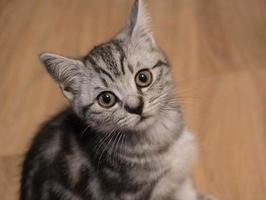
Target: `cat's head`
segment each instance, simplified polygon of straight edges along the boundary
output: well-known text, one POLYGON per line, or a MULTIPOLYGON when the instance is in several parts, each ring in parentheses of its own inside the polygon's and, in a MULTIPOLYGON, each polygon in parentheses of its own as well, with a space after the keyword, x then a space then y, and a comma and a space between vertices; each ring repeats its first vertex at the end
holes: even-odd
POLYGON ((40 58, 49 73, 59 85, 64 95, 71 103, 76 113, 88 123, 91 127, 104 131, 143 130, 156 123, 166 116, 167 113, 176 109, 173 85, 168 62, 165 56, 155 43, 154 39, 148 27, 149 20, 146 13, 142 0, 135 0, 127 25, 124 28, 118 35, 108 42, 93 48, 88 55, 81 59, 72 59, 57 55, 48 53, 41 54, 40 58))

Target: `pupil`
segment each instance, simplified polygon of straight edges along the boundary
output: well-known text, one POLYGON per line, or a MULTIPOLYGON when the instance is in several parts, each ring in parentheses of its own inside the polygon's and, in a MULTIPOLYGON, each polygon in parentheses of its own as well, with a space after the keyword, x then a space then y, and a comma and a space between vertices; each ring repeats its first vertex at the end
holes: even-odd
POLYGON ((103 102, 107 104, 110 103, 111 99, 111 98, 109 94, 105 94, 104 96, 103 94, 102 100, 103 98, 103 102))
POLYGON ((142 82, 147 82, 147 76, 144 74, 140 74, 139 76, 139 80, 142 82))

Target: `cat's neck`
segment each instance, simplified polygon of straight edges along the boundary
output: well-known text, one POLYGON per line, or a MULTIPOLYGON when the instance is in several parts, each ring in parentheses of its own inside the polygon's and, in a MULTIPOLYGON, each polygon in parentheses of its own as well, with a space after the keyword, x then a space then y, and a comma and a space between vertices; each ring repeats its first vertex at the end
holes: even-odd
POLYGON ((81 133, 79 133, 77 137, 81 144, 86 147, 86 151, 94 150, 97 156, 107 153, 110 156, 120 155, 128 157, 144 157, 148 156, 157 155, 164 152, 168 150, 171 146, 178 138, 183 131, 184 127, 182 115, 177 109, 173 109, 164 114, 164 116, 158 116, 158 120, 145 130, 139 131, 131 130, 123 131, 119 131, 111 133, 101 133, 96 130, 92 129, 81 122, 82 126, 81 133))
POLYGON ((182 114, 177 110, 174 109, 164 114, 165 115, 157 118, 160 119, 155 122, 149 127, 145 131, 141 132, 133 133, 131 137, 129 135, 128 143, 133 145, 129 145, 123 148, 125 152, 131 152, 131 154, 150 154, 158 152, 163 152, 167 150, 177 139, 183 131, 184 127, 182 116, 182 114), (131 139, 134 138, 134 140, 131 139), (131 142, 134 141, 134 143, 131 142))

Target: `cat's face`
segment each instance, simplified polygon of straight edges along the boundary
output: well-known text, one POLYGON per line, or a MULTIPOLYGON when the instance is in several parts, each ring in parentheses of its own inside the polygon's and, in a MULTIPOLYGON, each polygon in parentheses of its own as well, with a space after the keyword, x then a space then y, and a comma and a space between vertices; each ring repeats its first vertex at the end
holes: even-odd
POLYGON ((79 92, 73 104, 90 125, 107 130, 121 130, 128 129, 139 130, 147 128, 153 123, 156 123, 167 109, 173 100, 173 96, 171 92, 171 77, 169 71, 169 67, 165 57, 158 48, 153 47, 149 49, 147 44, 139 46, 138 50, 130 50, 126 44, 116 40, 94 48, 84 60, 85 67, 85 71, 79 92))
POLYGON ((59 84, 64 94, 71 102, 75 111, 92 127, 102 131, 144 130, 158 121, 165 116, 165 113, 175 108, 173 85, 167 60, 164 55, 155 43, 153 38, 146 26, 147 20, 145 16, 144 9, 141 1, 136 0, 128 23, 121 33, 111 41, 93 48, 88 55, 81 60, 76 60, 67 58, 53 54, 42 54, 41 59, 50 74, 59 84))

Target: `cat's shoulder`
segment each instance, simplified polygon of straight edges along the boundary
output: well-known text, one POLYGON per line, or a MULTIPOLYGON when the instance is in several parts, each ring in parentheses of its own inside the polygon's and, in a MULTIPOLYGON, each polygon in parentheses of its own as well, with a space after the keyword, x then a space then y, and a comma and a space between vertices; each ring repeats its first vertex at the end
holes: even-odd
POLYGON ((36 140, 37 143, 39 139, 40 140, 45 139, 49 140, 51 136, 52 137, 63 134, 65 136, 69 135, 69 133, 82 131, 84 129, 85 125, 81 120, 74 112, 71 108, 66 108, 55 115, 53 116, 48 120, 40 126, 39 130, 35 136, 36 137, 32 140, 36 140))
POLYGON ((32 140, 29 151, 27 152, 27 156, 32 158, 34 157, 41 158, 47 160, 52 160, 61 150, 67 151, 71 146, 71 140, 75 139, 76 135, 80 133, 84 128, 85 125, 82 122, 70 108, 67 108, 57 114, 41 125, 38 132, 35 135, 32 140))

